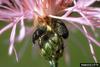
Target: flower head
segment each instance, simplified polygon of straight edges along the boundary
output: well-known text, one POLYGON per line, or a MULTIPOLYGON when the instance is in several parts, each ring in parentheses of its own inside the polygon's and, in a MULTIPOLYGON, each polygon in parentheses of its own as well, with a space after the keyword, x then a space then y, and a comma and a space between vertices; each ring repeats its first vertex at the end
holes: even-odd
MULTIPOLYGON (((16 37, 15 38, 16 33, 16 29, 18 22, 20 25, 20 32, 18 38, 19 42, 20 41, 24 38, 26 34, 24 22, 25 19, 30 20, 34 20, 33 24, 37 24, 41 22, 36 22, 38 19, 38 17, 43 18, 46 16, 53 18, 55 18, 67 21, 77 27, 86 37, 89 43, 92 54, 94 54, 93 48, 91 44, 94 43, 99 46, 100 46, 100 43, 96 41, 93 37, 89 35, 89 33, 86 28, 85 26, 89 26, 94 32, 96 28, 100 28, 100 8, 94 7, 89 6, 94 3, 97 0, 76 0, 78 1, 74 0, 0 0, 0 20, 9 22, 9 24, 3 28, 1 29, 0 30, 0 35, 7 30, 11 28, 12 28, 11 34, 10 36, 10 40, 9 55, 11 55, 14 49, 15 53, 16 53, 14 46, 14 42, 16 37), (72 16, 70 15, 74 12, 75 12, 79 14, 80 16, 78 17, 72 16), (70 5, 74 4, 73 6, 69 7, 70 5), (76 24, 78 23, 81 27, 80 27, 76 24)), ((94 60, 97 62, 96 57, 93 55, 94 60)), ((17 58, 17 55, 16 56, 17 58)))

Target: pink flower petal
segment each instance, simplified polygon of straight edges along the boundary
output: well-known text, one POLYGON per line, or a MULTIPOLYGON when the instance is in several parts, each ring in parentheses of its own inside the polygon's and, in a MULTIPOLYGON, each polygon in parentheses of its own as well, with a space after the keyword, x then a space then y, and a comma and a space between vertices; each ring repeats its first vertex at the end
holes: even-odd
POLYGON ((21 25, 20 34, 19 32, 18 41, 24 40, 23 39, 25 36, 25 28, 23 20, 23 18, 20 23, 21 25))
POLYGON ((86 7, 94 3, 96 0, 77 0, 77 3, 76 3, 78 7, 86 7))
POLYGON ((14 24, 13 29, 12 27, 12 31, 10 37, 10 44, 9 51, 9 55, 11 55, 13 51, 14 47, 14 41, 15 37, 16 25, 18 24, 14 24))
POLYGON ((0 30, 0 35, 7 30, 13 26, 13 23, 11 23, 9 24, 3 28, 1 29, 0 30))

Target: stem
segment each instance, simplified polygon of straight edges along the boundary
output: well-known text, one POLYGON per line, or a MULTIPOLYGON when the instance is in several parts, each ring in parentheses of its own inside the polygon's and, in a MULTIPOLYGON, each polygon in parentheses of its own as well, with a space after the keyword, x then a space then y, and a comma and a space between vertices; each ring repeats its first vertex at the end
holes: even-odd
POLYGON ((49 61, 50 65, 50 67, 58 67, 58 65, 57 61, 51 60, 53 61, 49 61))

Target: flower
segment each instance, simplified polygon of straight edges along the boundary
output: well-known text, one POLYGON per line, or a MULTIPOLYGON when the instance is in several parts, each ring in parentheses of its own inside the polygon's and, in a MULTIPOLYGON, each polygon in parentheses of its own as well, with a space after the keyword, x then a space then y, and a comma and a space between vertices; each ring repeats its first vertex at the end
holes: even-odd
MULTIPOLYGON (((36 27, 36 25, 34 24, 38 24, 40 22, 37 22, 38 18, 38 17, 42 18, 46 16, 53 18, 55 18, 67 21, 72 24, 80 30, 86 37, 89 43, 90 49, 92 54, 95 61, 96 62, 97 62, 94 51, 92 45, 92 43, 94 43, 98 46, 100 46, 100 43, 95 40, 89 33, 89 31, 87 31, 86 26, 89 26, 95 33, 95 29, 98 28, 100 28, 100 8, 98 7, 91 7, 90 5, 94 3, 97 0, 76 0, 78 1, 74 0, 0 0, 0 20, 9 22, 9 24, 3 28, 1 29, 0 30, 0 35, 6 31, 7 30, 11 28, 12 28, 12 29, 11 33, 10 38, 9 55, 11 55, 13 51, 16 53, 16 51, 14 47, 14 43, 16 36, 15 38, 16 33, 16 29, 18 22, 20 25, 20 32, 18 38, 19 41, 23 40, 23 38, 24 38, 26 34, 24 33, 26 33, 25 29, 26 27, 24 23, 24 21, 25 19, 30 20, 34 20, 33 24, 35 25, 34 27, 36 27), (70 15, 74 12, 75 12, 79 14, 80 16, 78 17, 72 16, 70 15), (70 5, 74 4, 73 6, 69 7, 70 5), (80 25, 81 27, 78 26, 80 25)), ((16 56, 17 60, 18 60, 17 54, 16 56)))

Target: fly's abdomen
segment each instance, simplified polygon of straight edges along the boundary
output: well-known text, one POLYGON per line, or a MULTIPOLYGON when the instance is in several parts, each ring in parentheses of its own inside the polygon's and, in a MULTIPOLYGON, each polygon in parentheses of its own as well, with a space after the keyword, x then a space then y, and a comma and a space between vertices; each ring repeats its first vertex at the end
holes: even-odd
POLYGON ((63 50, 63 42, 61 37, 56 33, 51 32, 47 32, 46 34, 39 39, 39 43, 41 51, 41 55, 47 60, 52 61, 50 60, 55 60, 56 61, 57 60, 62 56, 64 48, 63 50))

